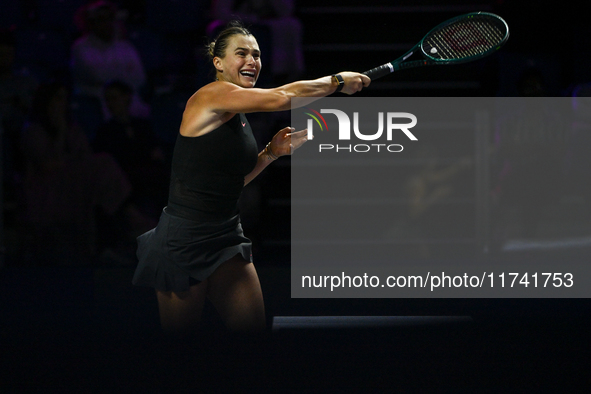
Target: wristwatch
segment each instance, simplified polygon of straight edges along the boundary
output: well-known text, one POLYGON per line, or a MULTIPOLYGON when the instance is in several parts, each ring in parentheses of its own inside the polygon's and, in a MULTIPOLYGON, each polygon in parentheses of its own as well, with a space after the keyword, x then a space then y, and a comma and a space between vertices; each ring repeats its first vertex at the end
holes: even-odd
POLYGON ((344 85, 344 80, 340 74, 334 74, 330 77, 337 83, 337 87, 336 92, 340 92, 343 89, 344 85))

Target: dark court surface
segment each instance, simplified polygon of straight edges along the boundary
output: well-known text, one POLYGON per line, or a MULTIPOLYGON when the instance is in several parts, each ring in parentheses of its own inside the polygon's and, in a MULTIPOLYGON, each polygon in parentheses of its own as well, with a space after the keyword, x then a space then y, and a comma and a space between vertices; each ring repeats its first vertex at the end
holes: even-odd
POLYGON ((223 393, 249 392, 260 393, 321 393, 344 392, 367 393, 418 392, 469 393, 590 392, 590 300, 490 299, 433 299, 429 300, 407 299, 290 299, 289 266, 258 266, 267 308, 269 330, 261 335, 228 334, 211 306, 206 306, 204 328, 194 336, 182 338, 168 337, 160 332, 153 290, 130 286, 133 267, 71 268, 4 268, 0 273, 0 392, 5 393, 36 392, 92 392, 169 393, 186 392, 223 393), (275 329, 270 330, 275 317, 275 329))

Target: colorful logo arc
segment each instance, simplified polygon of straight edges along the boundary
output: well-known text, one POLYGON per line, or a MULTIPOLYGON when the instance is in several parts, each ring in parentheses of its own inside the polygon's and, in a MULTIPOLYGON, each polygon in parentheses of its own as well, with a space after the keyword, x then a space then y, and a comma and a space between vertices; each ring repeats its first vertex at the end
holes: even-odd
POLYGON ((318 112, 315 110, 308 107, 305 107, 305 109, 310 111, 314 113, 314 114, 307 112, 304 114, 308 115, 314 119, 319 126, 322 132, 324 129, 322 125, 323 123, 325 127, 328 132, 328 127, 326 122, 322 115, 318 112), (322 120, 322 123, 319 121, 322 120))

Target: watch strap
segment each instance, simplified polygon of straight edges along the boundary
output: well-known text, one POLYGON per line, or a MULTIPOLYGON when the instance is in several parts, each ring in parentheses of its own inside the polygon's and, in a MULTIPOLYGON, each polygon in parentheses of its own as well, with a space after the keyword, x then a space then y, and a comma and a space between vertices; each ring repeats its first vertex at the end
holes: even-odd
POLYGON ((344 80, 340 74, 334 74, 331 76, 333 80, 334 79, 337 84, 337 87, 336 92, 340 92, 343 89, 344 85, 344 80))

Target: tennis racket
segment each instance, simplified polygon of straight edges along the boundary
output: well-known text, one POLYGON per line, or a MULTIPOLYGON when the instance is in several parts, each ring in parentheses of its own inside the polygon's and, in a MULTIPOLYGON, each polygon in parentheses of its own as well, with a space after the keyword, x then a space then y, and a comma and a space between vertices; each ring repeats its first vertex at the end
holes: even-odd
POLYGON ((450 65, 473 61, 489 55, 497 51, 509 38, 509 29, 507 23, 500 17, 492 13, 480 12, 475 12, 453 18, 440 24, 427 33, 422 40, 406 53, 397 59, 363 73, 373 80, 380 78, 395 71, 416 67, 435 65, 450 65), (420 50, 423 59, 417 60, 407 60, 420 50))

